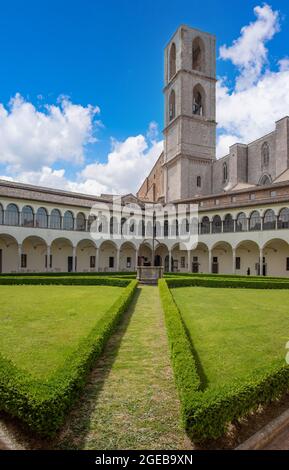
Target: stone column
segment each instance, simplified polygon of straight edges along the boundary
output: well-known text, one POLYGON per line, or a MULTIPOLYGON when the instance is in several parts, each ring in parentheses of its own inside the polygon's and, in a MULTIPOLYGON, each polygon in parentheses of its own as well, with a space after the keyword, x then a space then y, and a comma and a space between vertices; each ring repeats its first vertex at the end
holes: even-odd
POLYGON ((209 267, 208 271, 210 275, 212 272, 212 251, 210 248, 208 251, 208 257, 209 267))
POLYGON ((263 276, 263 250, 261 247, 259 252, 260 260, 260 276, 263 276))
POLYGON ((172 260, 172 254, 170 249, 169 251, 169 272, 172 272, 172 268, 171 264, 172 260))
POLYGON ((49 246, 47 246, 47 250, 46 254, 47 258, 47 262, 46 271, 49 272, 50 270, 50 263, 51 247, 49 246))
POLYGON ((135 255, 135 270, 137 270, 138 264, 138 256, 139 252, 137 248, 136 250, 135 255))
POLYGON ((99 270, 99 248, 96 248, 95 251, 95 272, 98 272, 99 270))
POLYGON ((116 271, 118 272, 120 268, 119 269, 120 263, 120 250, 121 249, 117 248, 116 257, 116 271))
POLYGON ((73 246, 73 252, 72 256, 73 260, 72 265, 72 272, 76 272, 76 247, 73 246))
POLYGON ((191 251, 190 248, 187 252, 188 264, 188 272, 192 272, 191 259, 191 251))
POLYGON ((236 272, 236 250, 234 247, 232 250, 232 274, 235 274, 236 272))
POLYGON ((20 244, 18 244, 18 272, 22 271, 21 270, 21 261, 22 249, 22 245, 20 244))

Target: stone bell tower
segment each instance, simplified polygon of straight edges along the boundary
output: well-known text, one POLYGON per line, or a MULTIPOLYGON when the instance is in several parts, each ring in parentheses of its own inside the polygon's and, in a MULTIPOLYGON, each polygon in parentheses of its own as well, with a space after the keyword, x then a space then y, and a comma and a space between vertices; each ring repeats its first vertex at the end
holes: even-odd
POLYGON ((215 159, 216 135, 216 57, 215 36, 186 26, 181 25, 171 39, 165 50, 165 85, 164 89, 165 99, 164 157, 164 190, 166 202, 208 194, 212 191, 212 164, 215 159))

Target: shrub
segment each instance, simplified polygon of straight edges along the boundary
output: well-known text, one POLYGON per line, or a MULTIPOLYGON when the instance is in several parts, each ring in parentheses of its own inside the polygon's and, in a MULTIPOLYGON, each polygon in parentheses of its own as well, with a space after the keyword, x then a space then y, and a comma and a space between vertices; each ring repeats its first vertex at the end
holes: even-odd
POLYGON ((219 277, 221 278, 203 277, 189 277, 185 278, 168 278, 166 279, 168 286, 172 288, 193 286, 197 286, 217 288, 240 288, 263 289, 289 289, 289 282, 283 281, 282 279, 274 281, 269 279, 264 278, 254 279, 249 280, 242 278, 227 278, 219 277))
POLYGON ((86 337, 82 339, 77 348, 68 358, 63 366, 47 381, 36 380, 26 372, 19 369, 9 360, 0 355, 0 408, 25 422, 29 428, 44 436, 50 436, 54 434, 64 421, 66 413, 80 393, 85 383, 87 375, 119 321, 122 315, 126 310, 132 299, 137 285, 137 281, 131 281, 124 291, 113 305, 101 318, 86 337))
POLYGON ((201 390, 201 381, 198 375, 197 367, 192 348, 184 327, 179 309, 175 303, 167 284, 174 284, 174 280, 162 280, 158 282, 164 312, 174 374, 180 398, 182 419, 183 424, 188 433, 197 441, 203 441, 207 439, 215 439, 221 436, 226 430, 227 425, 234 420, 245 416, 250 412, 256 409, 261 404, 265 404, 281 396, 289 387, 289 367, 276 362, 268 367, 262 376, 256 377, 249 377, 244 384, 237 382, 217 388, 208 389, 204 391, 201 390))
POLYGON ((28 273, 4 273, 0 274, 0 280, 2 276, 3 277, 35 277, 33 276, 40 277, 59 277, 57 276, 64 277, 73 277, 82 276, 86 277, 95 276, 113 277, 111 276, 132 278, 136 277, 136 272, 131 272, 125 271, 123 272, 85 272, 87 273, 81 272, 69 272, 71 273, 63 272, 50 272, 28 273))
POLYGON ((48 276, 47 277, 43 276, 0 276, 0 285, 108 285, 113 286, 126 287, 132 280, 128 278, 106 277, 102 276, 98 277, 93 277, 79 276, 75 277, 71 276, 56 277, 48 276))

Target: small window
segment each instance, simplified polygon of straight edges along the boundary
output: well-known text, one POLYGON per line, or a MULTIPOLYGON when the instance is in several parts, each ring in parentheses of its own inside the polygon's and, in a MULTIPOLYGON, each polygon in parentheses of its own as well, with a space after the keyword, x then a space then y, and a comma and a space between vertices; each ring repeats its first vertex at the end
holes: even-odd
POLYGON ((95 268, 96 264, 96 257, 94 256, 90 256, 90 268, 95 268))
POLYGON ((25 254, 21 254, 21 268, 27 268, 27 255, 25 254))
POLYGON ((175 117, 175 109, 176 105, 175 101, 175 92, 176 91, 172 90, 169 97, 169 121, 173 120, 175 117))
POLYGON ((109 257, 109 268, 114 268, 114 257, 109 257))
POLYGON ((235 266, 236 270, 240 270, 241 268, 241 259, 240 257, 236 257, 235 262, 235 266))
POLYGON ((181 259, 181 268, 185 268, 185 257, 182 256, 181 259))
POLYGON ((126 264, 126 266, 127 268, 131 268, 131 257, 127 257, 126 264))
POLYGON ((271 191, 271 195, 270 193, 271 197, 275 197, 276 195, 276 191, 271 191))
POLYGON ((193 256, 193 262, 196 263, 198 262, 198 256, 193 256))
POLYGON ((225 183, 227 181, 228 177, 228 169, 226 161, 223 165, 223 182, 225 183))
POLYGON ((249 195, 249 199, 251 200, 255 200, 255 193, 253 193, 249 195))
POLYGON ((286 271, 289 271, 289 257, 287 257, 286 260, 286 271))
POLYGON ((201 187, 201 176, 197 176, 197 187, 201 187))
POLYGON ((218 263, 218 257, 213 257, 213 263, 218 263))

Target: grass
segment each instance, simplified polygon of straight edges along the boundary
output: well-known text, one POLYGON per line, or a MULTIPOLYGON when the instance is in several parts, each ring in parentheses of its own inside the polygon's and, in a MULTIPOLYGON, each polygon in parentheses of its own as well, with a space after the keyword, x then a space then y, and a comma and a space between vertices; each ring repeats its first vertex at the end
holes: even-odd
POLYGON ((163 316, 157 287, 144 286, 139 288, 136 297, 119 328, 110 340, 92 375, 81 399, 68 419, 65 428, 53 446, 64 449, 76 448, 95 449, 185 449, 192 445, 179 425, 179 405, 170 363, 166 334, 163 322, 163 316))
POLYGON ((68 355, 74 350, 81 338, 87 334, 123 291, 121 287, 102 286, 0 286, 1 305, 0 314, 1 329, 0 334, 1 354, 14 362, 16 366, 28 371, 37 378, 46 379, 59 367, 63 364, 68 355))
POLYGON ((271 290, 237 289, 194 287, 172 289, 173 296, 181 312, 184 323, 191 340, 203 385, 203 389, 211 387, 217 387, 235 382, 243 382, 250 375, 257 377, 271 364, 285 364, 285 345, 289 338, 289 292, 285 290, 271 290))

